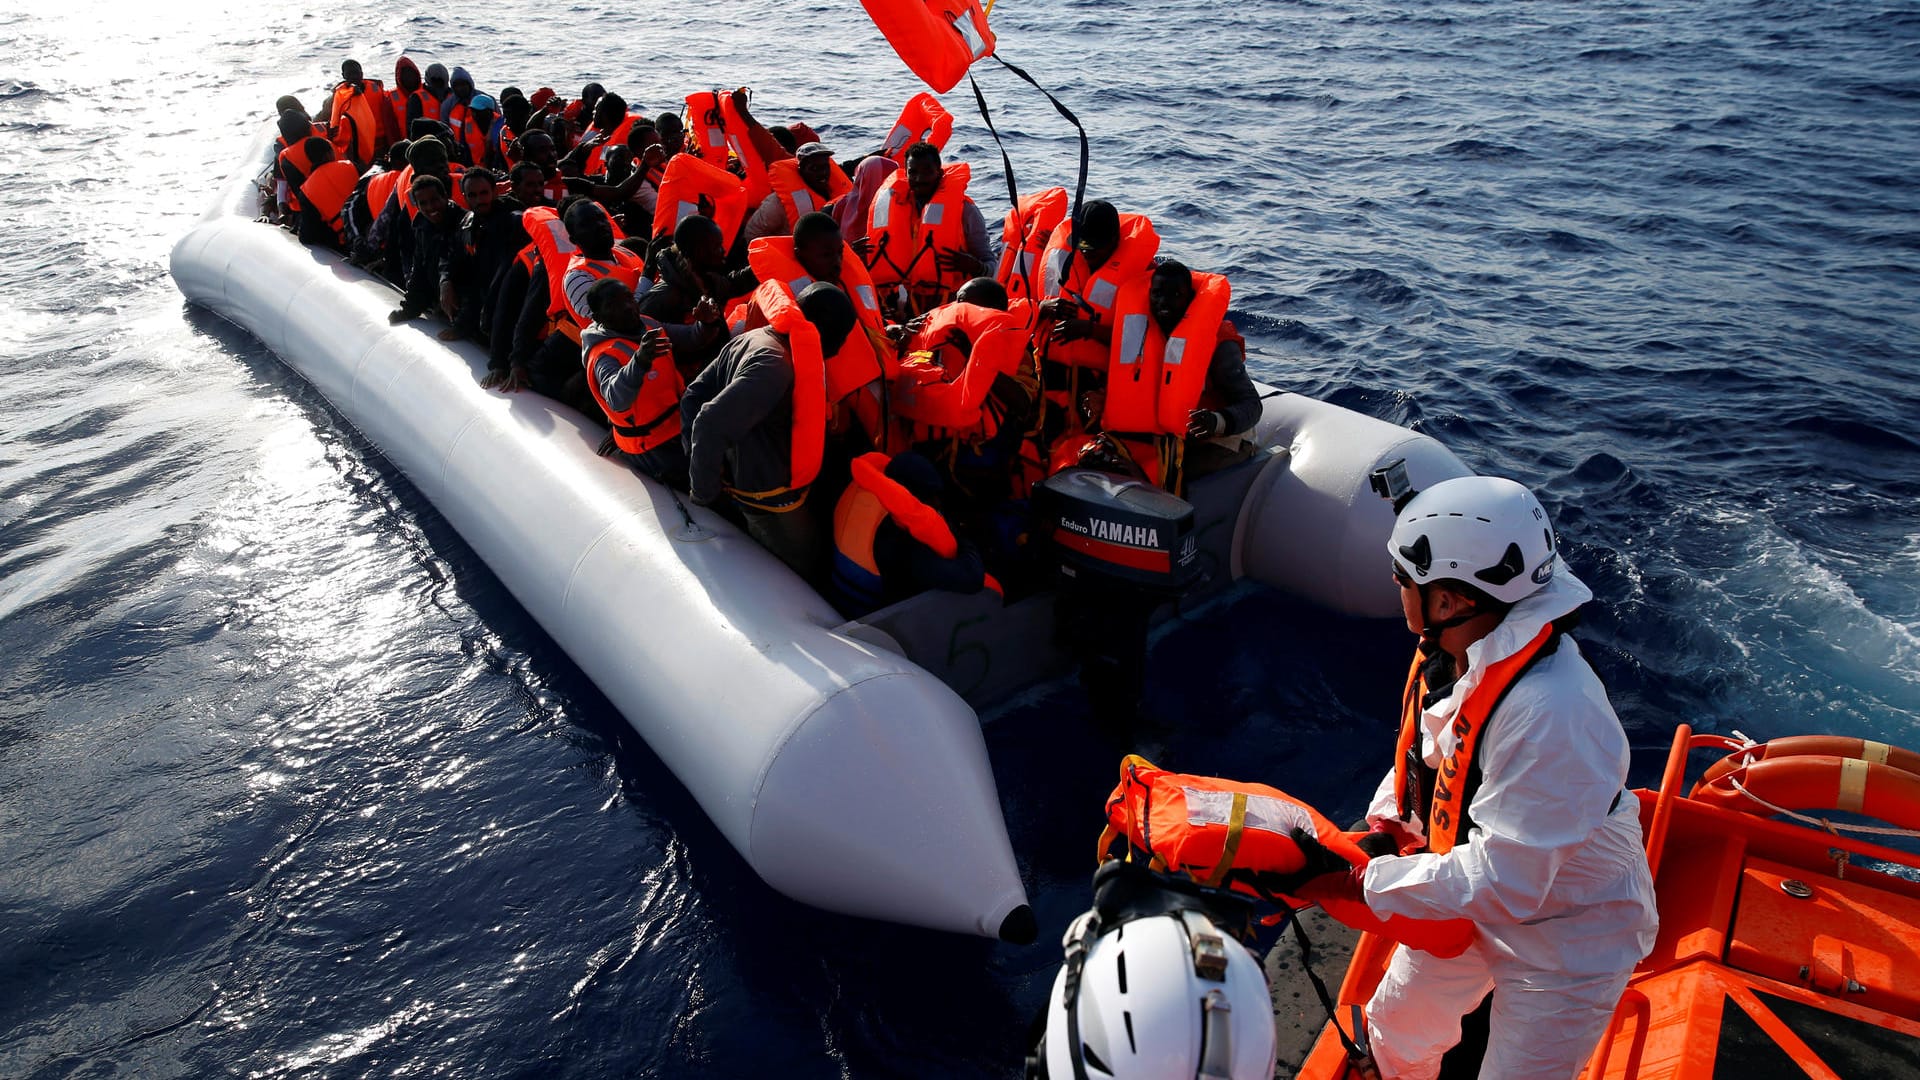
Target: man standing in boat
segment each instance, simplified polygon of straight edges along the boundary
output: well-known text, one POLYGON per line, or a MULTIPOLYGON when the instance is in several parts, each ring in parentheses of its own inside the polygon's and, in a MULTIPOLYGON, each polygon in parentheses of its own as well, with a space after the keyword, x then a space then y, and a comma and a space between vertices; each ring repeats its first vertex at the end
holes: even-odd
POLYGON ((1474 476, 1443 481, 1403 503, 1388 546, 1407 624, 1422 639, 1405 691, 1396 765, 1381 783, 1367 815, 1372 832, 1360 845, 1376 857, 1362 870, 1351 868, 1299 831, 1311 867, 1334 868, 1293 891, 1307 899, 1338 895, 1363 900, 1376 915, 1430 919, 1466 917, 1477 925, 1474 943, 1453 960, 1401 948, 1365 1009, 1371 1050, 1384 1078, 1434 1077, 1447 1050, 1460 1040, 1460 1019, 1492 992, 1490 1031, 1480 1077, 1574 1077, 1593 1053, 1633 969, 1654 945, 1657 917, 1635 799, 1624 794, 1629 744, 1602 685, 1567 632, 1592 592, 1561 561, 1546 513, 1528 489, 1507 479, 1474 476))

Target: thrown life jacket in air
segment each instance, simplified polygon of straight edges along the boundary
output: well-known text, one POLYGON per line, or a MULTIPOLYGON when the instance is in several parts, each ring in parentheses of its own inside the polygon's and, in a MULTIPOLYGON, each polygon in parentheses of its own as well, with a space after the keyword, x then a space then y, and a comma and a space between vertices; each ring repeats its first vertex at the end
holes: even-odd
MULTIPOLYGON (((1295 827, 1313 833, 1321 845, 1355 866, 1364 866, 1370 858, 1345 834, 1315 809, 1267 785, 1167 772, 1137 755, 1130 755, 1121 762, 1120 781, 1106 801, 1107 826, 1100 836, 1098 856, 1104 863, 1115 840, 1126 838, 1129 858, 1138 851, 1156 871, 1182 873, 1201 884, 1270 899, 1271 894, 1256 884, 1256 873, 1294 874, 1305 865, 1304 855, 1290 834, 1295 827)), ((1329 916, 1353 928, 1377 934, 1443 958, 1458 956, 1473 941, 1473 924, 1465 919, 1428 920, 1397 916, 1381 920, 1364 902, 1329 898, 1318 901, 1329 916)))
POLYGON ((905 64, 937 93, 945 93, 955 86, 973 62, 993 53, 996 42, 979 0, 861 0, 864 7, 905 64))
POLYGON ((350 161, 332 160, 318 166, 300 187, 303 200, 313 207, 338 240, 345 242, 346 230, 343 214, 348 200, 358 185, 359 172, 350 161))
POLYGON ((963 162, 944 165, 939 187, 924 207, 916 206, 904 168, 891 175, 874 200, 869 212, 868 235, 871 244, 867 263, 876 285, 886 292, 905 285, 912 310, 923 313, 945 302, 969 275, 939 269, 939 255, 967 252, 964 214, 970 167, 963 162))
POLYGON ((700 212, 699 201, 703 195, 713 206, 712 218, 719 227, 726 245, 731 247, 745 219, 748 207, 747 191, 740 179, 727 171, 691 154, 682 153, 674 156, 668 163, 659 187, 653 226, 654 236, 670 235, 681 221, 700 212))
MULTIPOLYGON (((1120 213, 1120 240, 1115 250, 1097 271, 1089 273, 1086 257, 1075 249, 1073 238, 1074 223, 1070 219, 1059 222, 1046 244, 1042 268, 1042 299, 1062 297, 1073 299, 1081 306, 1077 317, 1090 318, 1108 328, 1114 327, 1114 308, 1121 286, 1147 270, 1158 250, 1160 239, 1146 215, 1120 213)), ((1109 347, 1095 340, 1085 339, 1069 342, 1050 342, 1045 356, 1050 361, 1082 367, 1107 368, 1109 360, 1109 347)))
POLYGON ((1171 335, 1163 333, 1147 308, 1151 274, 1141 274, 1122 286, 1114 308, 1115 319, 1101 427, 1110 432, 1186 437, 1190 413, 1198 407, 1230 299, 1230 285, 1222 275, 1193 272, 1194 297, 1171 335))
POLYGON ((828 405, 826 394, 826 363, 817 329, 806 319, 796 303, 776 282, 763 282, 754 292, 754 303, 767 315, 770 328, 785 338, 793 374, 791 434, 789 453, 789 479, 786 485, 764 491, 747 492, 727 485, 724 489, 744 507, 765 512, 787 512, 804 504, 810 484, 818 477, 823 455, 828 405))
POLYGON ((768 163, 752 139, 747 121, 734 104, 730 93, 717 91, 691 93, 686 99, 688 150, 722 171, 727 168, 729 153, 739 161, 742 171, 740 179, 745 191, 748 206, 757 207, 772 190, 767 171, 768 163))
MULTIPOLYGON (((854 618, 873 611, 885 602, 884 582, 874 551, 874 540, 881 526, 890 518, 919 542, 947 560, 958 555, 958 543, 946 519, 936 510, 911 493, 905 486, 885 475, 890 456, 874 451, 854 459, 851 465, 851 482, 835 507, 832 583, 843 599, 845 613, 854 618)), ((989 575, 983 575, 983 586, 1000 594, 1001 586, 989 575)))
POLYGON ((1069 213, 1069 195, 1065 187, 1052 187, 1020 198, 1004 219, 1001 258, 993 276, 1007 291, 1010 298, 1041 298, 1041 265, 1046 248, 1054 230, 1069 213))
POLYGON ((1424 821, 1427 851, 1442 855, 1464 840, 1471 827, 1468 812, 1479 781, 1477 747, 1494 710, 1535 661, 1553 653, 1557 647, 1559 630, 1550 623, 1517 652, 1491 664, 1457 709, 1450 727, 1454 740, 1438 767, 1427 766, 1422 748, 1422 718, 1429 690, 1422 672, 1426 656, 1416 651, 1403 695, 1402 719, 1395 760, 1395 787, 1401 819, 1424 821))
MULTIPOLYGON (((588 386, 594 398, 609 420, 615 445, 629 455, 638 456, 679 438, 681 431, 680 403, 686 385, 674 361, 671 348, 663 347, 653 360, 632 403, 625 410, 614 410, 604 398, 595 371, 598 360, 611 355, 623 366, 636 360, 639 354, 639 341, 623 336, 610 336, 599 340, 586 350, 584 360, 588 386)), ((649 330, 661 325, 651 319, 644 319, 649 330)))
POLYGON ((829 191, 824 197, 801 178, 798 160, 784 159, 771 163, 768 173, 773 193, 778 197, 786 218, 786 225, 789 233, 802 215, 822 210, 829 204, 844 196, 851 188, 851 183, 837 164, 829 167, 829 191))
POLYGON ((340 159, 353 161, 362 169, 369 168, 392 140, 389 132, 390 116, 386 107, 386 93, 379 80, 365 79, 360 87, 342 81, 333 91, 330 110, 332 142, 340 159))
MULTIPOLYGON (((895 414, 935 430, 920 432, 922 439, 981 429, 989 419, 985 411, 997 377, 1017 374, 1030 341, 1034 306, 1031 301, 1016 300, 1004 311, 956 302, 934 309, 909 344, 909 352, 893 382, 892 402, 895 414)), ((990 438, 998 427, 978 433, 990 438)))
POLYGON ((949 111, 930 93, 922 92, 908 100, 886 139, 880 154, 895 161, 904 168, 905 149, 917 142, 927 142, 943 150, 951 135, 954 119, 949 111))

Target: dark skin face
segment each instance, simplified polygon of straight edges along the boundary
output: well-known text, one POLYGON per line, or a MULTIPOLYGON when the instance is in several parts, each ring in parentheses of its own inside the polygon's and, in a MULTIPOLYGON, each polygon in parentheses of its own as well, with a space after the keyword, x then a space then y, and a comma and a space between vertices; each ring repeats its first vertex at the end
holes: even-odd
POLYGON ((935 156, 922 154, 909 161, 906 168, 909 191, 917 203, 925 204, 931 201, 938 189, 942 175, 941 161, 935 156))
POLYGON ((1171 335, 1185 314, 1195 294, 1189 277, 1185 275, 1171 275, 1155 273, 1151 279, 1148 294, 1148 310, 1163 333, 1171 335))
POLYGON ((796 259, 808 275, 818 281, 839 282, 845 250, 841 232, 836 229, 809 238, 806 242, 795 246, 794 253, 796 259))
POLYGON ((606 213, 595 204, 581 204, 569 211, 565 223, 570 240, 589 258, 604 259, 610 258, 615 239, 611 222, 606 213))
POLYGON ((681 150, 683 146, 684 130, 677 116, 666 114, 658 122, 658 130, 662 144, 666 149, 669 157, 681 150))
POLYGON ((827 154, 815 154, 799 161, 797 167, 799 176, 807 186, 824 198, 830 194, 830 179, 833 166, 833 158, 827 154))
POLYGON ((414 191, 414 200, 417 207, 434 225, 439 226, 444 224, 449 202, 443 191, 436 188, 421 188, 414 191))
POLYGON ((593 126, 603 132, 610 132, 626 119, 624 106, 610 98, 603 97, 595 103, 593 110, 593 126))
POLYGON ((639 335, 645 328, 638 302, 631 293, 623 289, 616 292, 611 290, 595 311, 595 319, 607 328, 617 333, 628 335, 639 335))
POLYGON ((544 176, 536 170, 516 170, 512 180, 512 193, 514 198, 524 206, 532 207, 541 204, 544 184, 544 176))
POLYGON ((469 208, 475 215, 484 215, 491 210, 495 197, 495 186, 492 182, 475 180, 472 184, 463 182, 462 187, 469 208))
POLYGON ((1089 267, 1096 270, 1104 265, 1117 249, 1118 241, 1117 238, 1096 242, 1083 240, 1079 251, 1089 267))
POLYGON ((527 160, 539 166, 545 171, 550 172, 557 169, 559 156, 553 139, 543 131, 524 135, 521 140, 521 149, 527 160))
POLYGON ((684 252, 696 271, 703 273, 717 273, 725 270, 726 252, 724 243, 717 230, 700 234, 691 250, 684 252))

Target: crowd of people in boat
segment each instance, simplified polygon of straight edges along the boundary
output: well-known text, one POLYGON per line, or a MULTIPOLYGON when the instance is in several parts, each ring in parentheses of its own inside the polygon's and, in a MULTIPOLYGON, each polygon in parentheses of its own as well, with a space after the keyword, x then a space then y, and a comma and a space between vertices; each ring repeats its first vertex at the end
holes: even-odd
POLYGON ((438 317, 441 340, 475 340, 489 351, 485 387, 549 395, 610 426, 603 452, 727 515, 853 616, 929 587, 968 592, 1026 579, 1023 508, 1034 485, 1067 466, 1097 467, 1181 493, 1190 478, 1245 458, 1261 404, 1245 368, 1245 343, 1227 317, 1228 281, 1164 257, 1149 218, 1091 199, 1074 216, 1061 186, 1020 198, 993 231, 969 191, 969 165, 943 157, 953 117, 928 93, 909 100, 883 144, 858 154, 839 153, 806 123, 762 124, 746 90, 695 92, 653 114, 595 82, 570 99, 546 87, 483 92, 466 69, 399 57, 390 88, 348 59, 317 111, 281 97, 269 216, 310 244, 334 247, 404 290, 391 322, 438 317))

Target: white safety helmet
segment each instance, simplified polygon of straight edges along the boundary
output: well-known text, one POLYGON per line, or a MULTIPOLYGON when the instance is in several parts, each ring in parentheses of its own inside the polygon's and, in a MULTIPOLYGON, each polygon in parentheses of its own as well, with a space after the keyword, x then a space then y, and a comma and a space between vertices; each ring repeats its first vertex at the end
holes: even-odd
POLYGON ((1104 929, 1096 912, 1085 913, 1069 929, 1064 940, 1067 958, 1052 987, 1043 1040, 1030 1064, 1029 1075, 1068 1080, 1271 1080, 1275 1068, 1276 1038, 1269 988, 1260 964, 1249 951, 1198 910, 1136 918, 1104 929))
POLYGON ((1399 510, 1387 548, 1395 564, 1417 584, 1452 580, 1466 583, 1505 603, 1512 604, 1541 589, 1552 577, 1557 546, 1552 527, 1541 504, 1527 488, 1514 481, 1498 477, 1472 476, 1444 480, 1421 492, 1399 510))

